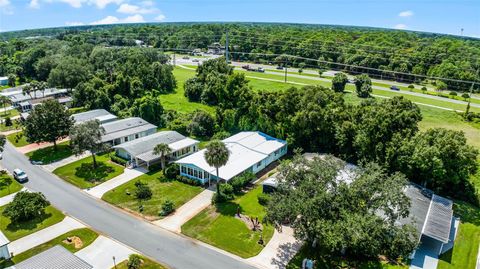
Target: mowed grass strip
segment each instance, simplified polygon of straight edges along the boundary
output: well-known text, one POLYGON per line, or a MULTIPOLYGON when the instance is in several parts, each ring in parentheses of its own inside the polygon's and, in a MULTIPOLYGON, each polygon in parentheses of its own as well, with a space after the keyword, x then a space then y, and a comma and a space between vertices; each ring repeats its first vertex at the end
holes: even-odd
POLYGON ((19 191, 24 187, 19 183, 13 179, 13 177, 7 174, 0 174, 0 197, 3 197, 14 193, 19 191))
POLYGON ((26 140, 26 136, 24 136, 23 131, 18 132, 7 135, 7 137, 8 141, 14 145, 16 147, 21 147, 31 144, 26 140))
POLYGON ((82 228, 70 231, 55 238, 43 244, 37 246, 33 248, 19 254, 15 255, 11 260, 16 264, 21 262, 40 253, 57 245, 60 245, 66 248, 70 252, 74 253, 88 246, 96 240, 99 234, 87 228, 82 228), (81 241, 82 244, 76 247, 74 243, 69 243, 66 238, 78 237, 81 241))
POLYGON ((58 161, 64 159, 73 155, 70 145, 70 141, 66 141, 56 145, 57 147, 56 151, 53 146, 48 147, 36 150, 32 152, 27 153, 26 155, 31 161, 42 162, 42 164, 47 164, 58 161))
MULTIPOLYGON (((259 186, 245 194, 238 197, 233 201, 210 206, 194 217, 182 226, 182 233, 186 235, 227 251, 244 258, 255 256, 263 249, 262 245, 258 244, 261 234, 260 232, 255 232, 248 228, 244 222, 235 217, 239 205, 242 214, 254 218, 258 217, 261 222, 266 214, 264 207, 258 203, 258 196, 262 191, 261 186, 259 186)), ((274 231, 273 227, 268 225, 264 225, 263 236, 264 244, 267 244, 273 235, 274 231)))
POLYGON ((92 156, 87 157, 58 168, 53 171, 53 173, 68 182, 80 188, 90 188, 102 183, 123 173, 124 167, 110 161, 110 152, 96 156, 97 166, 95 169, 93 166, 93 160, 92 156))
POLYGON ((1 220, 0 223, 0 229, 9 240, 13 241, 28 235, 55 224, 60 222, 66 217, 63 213, 51 206, 46 207, 44 214, 32 220, 18 223, 12 223, 8 217, 3 216, 3 212, 6 206, 0 207, 1 220))
POLYGON ((160 218, 159 214, 164 201, 169 200, 174 203, 176 209, 200 193, 204 189, 200 187, 188 185, 174 180, 165 182, 159 180, 162 174, 161 170, 156 172, 151 172, 136 178, 104 194, 102 199, 112 204, 143 216, 150 220, 155 220, 160 218), (152 197, 147 200, 140 200, 136 198, 135 193, 136 188, 135 184, 138 180, 147 184, 150 188, 152 192, 152 197), (140 205, 143 205, 143 211, 140 213, 140 205))
MULTIPOLYGON (((139 269, 167 269, 167 268, 158 263, 155 262, 143 256, 140 256, 142 261, 141 265, 140 265, 139 269)), ((128 260, 126 260, 118 264, 116 265, 118 266, 111 268, 114 269, 130 269, 128 266, 128 260)))

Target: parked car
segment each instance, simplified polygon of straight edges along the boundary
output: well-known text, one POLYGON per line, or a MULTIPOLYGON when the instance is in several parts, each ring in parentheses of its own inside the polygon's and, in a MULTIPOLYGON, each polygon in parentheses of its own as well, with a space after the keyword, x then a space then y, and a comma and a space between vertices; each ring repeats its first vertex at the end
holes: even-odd
POLYGON ((192 62, 199 62, 199 60, 197 59, 193 59, 192 62))
POLYGON ((389 88, 392 90, 399 91, 400 89, 396 86, 394 85, 389 88))
POLYGON ((260 66, 257 70, 257 72, 259 72, 264 73, 265 71, 265 69, 261 67, 260 66))
POLYGON ((185 57, 183 57, 181 58, 187 60, 191 58, 187 56, 183 56, 185 57))
POLYGON ((285 69, 281 66, 277 66, 276 69, 278 70, 282 70, 285 69))
POLYGON ((14 179, 21 183, 27 182, 28 181, 28 177, 26 173, 20 169, 16 168, 18 169, 14 169, 13 173, 14 179))

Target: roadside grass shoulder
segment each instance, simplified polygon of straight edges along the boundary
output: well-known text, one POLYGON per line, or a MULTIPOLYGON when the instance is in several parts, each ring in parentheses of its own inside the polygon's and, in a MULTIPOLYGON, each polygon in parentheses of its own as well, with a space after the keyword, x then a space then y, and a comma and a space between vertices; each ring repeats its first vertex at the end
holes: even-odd
POLYGON ((3 197, 19 191, 23 188, 21 184, 19 184, 15 179, 14 181, 13 177, 7 174, 2 174, 4 175, 0 175, 0 197, 3 197))
POLYGON ((23 131, 18 132, 7 135, 7 137, 8 141, 14 145, 16 147, 22 147, 30 144, 26 139, 25 134, 24 136, 23 131))
POLYGON ((3 212, 6 206, 2 206, 4 207, 0 207, 1 218, 0 225, 1 230, 7 238, 11 241, 13 241, 28 235, 55 224, 60 222, 66 217, 63 213, 56 209, 52 206, 48 206, 45 210, 44 214, 32 220, 24 222, 16 223, 12 223, 8 217, 3 216, 3 212))
POLYGON ((67 141, 57 144, 57 148, 56 152, 52 146, 36 150, 32 152, 27 153, 26 156, 32 161, 42 162, 43 164, 47 164, 58 161, 73 155, 73 153, 70 146, 70 141, 67 141))
MULTIPOLYGON (((167 269, 167 268, 156 262, 149 259, 145 257, 141 256, 142 263, 138 269, 167 269)), ((128 260, 125 260, 117 265, 116 267, 110 268, 113 269, 130 269, 128 266, 128 260)))

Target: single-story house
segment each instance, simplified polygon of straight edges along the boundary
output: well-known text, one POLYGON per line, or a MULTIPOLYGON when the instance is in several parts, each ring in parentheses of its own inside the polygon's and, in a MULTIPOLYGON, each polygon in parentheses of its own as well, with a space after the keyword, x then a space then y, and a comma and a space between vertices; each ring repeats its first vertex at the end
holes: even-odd
POLYGON ((153 150, 156 145, 163 143, 167 144, 171 150, 171 153, 166 156, 169 161, 173 161, 195 152, 198 150, 198 145, 199 141, 186 137, 175 131, 160 131, 160 132, 139 138, 113 147, 115 150, 117 155, 122 158, 128 160, 135 165, 138 166, 146 165, 147 167, 159 161, 161 156, 153 154, 153 150))
POLYGON ((31 268, 40 269, 67 269, 71 268, 80 269, 91 269, 94 267, 89 264, 74 254, 70 252, 61 245, 57 245, 40 253, 9 268, 16 269, 33 269, 31 268))
POLYGON ((130 118, 122 119, 102 124, 102 126, 106 132, 102 137, 102 142, 108 143, 114 146, 143 137, 156 133, 157 126, 154 125, 140 118, 136 117, 132 117, 130 118))
POLYGON ((9 98, 11 102, 13 107, 18 108, 19 108, 21 103, 30 101, 38 99, 49 98, 53 98, 58 99, 62 97, 66 97, 68 94, 68 89, 63 89, 49 88, 44 91, 38 91, 32 92, 29 94, 25 94, 22 92, 18 92, 18 91, 11 94, 6 94, 5 96, 9 98))
POLYGON ((2 232, 0 230, 0 259, 10 259, 10 253, 8 247, 8 245, 10 242, 2 232))
POLYGON ((72 117, 74 120, 76 124, 81 123, 92 120, 97 120, 102 124, 110 122, 117 120, 117 116, 114 115, 104 109, 94 109, 96 110, 92 110, 84 112, 73 114, 72 117))
POLYGON ((3 86, 8 85, 8 77, 6 76, 1 76, 0 79, 0 86, 3 86))
MULTIPOLYGON (((261 132, 241 132, 223 140, 230 152, 230 155, 227 164, 219 168, 219 180, 228 181, 237 176, 247 171, 257 173, 287 153, 287 142, 270 136, 261 132)), ((206 161, 204 155, 206 150, 204 149, 193 154, 181 159, 175 162, 180 165, 180 175, 195 179, 205 184, 210 179, 217 180, 215 167, 210 166, 206 161)))

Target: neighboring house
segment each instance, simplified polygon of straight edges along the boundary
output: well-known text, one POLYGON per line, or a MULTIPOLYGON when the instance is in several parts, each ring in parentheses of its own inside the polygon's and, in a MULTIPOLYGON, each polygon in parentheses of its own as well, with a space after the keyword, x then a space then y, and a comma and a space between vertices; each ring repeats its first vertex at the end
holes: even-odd
MULTIPOLYGON (((227 164, 219 168, 219 180, 228 181, 246 171, 257 173, 273 162, 284 156, 287 152, 287 142, 267 135, 260 132, 241 132, 223 140, 230 152, 230 156, 227 164)), ((216 179, 216 169, 208 164, 204 157, 205 149, 204 149, 175 162, 180 165, 180 174, 187 177, 198 180, 203 183, 207 183, 209 179, 216 179)))
POLYGON ((10 253, 8 247, 8 245, 10 242, 0 230, 0 260, 3 259, 10 259, 10 253))
POLYGON ((219 42, 216 42, 208 46, 207 54, 221 55, 225 53, 225 47, 220 44, 219 42))
POLYGON ((102 136, 102 142, 108 143, 113 146, 121 144, 130 141, 156 133, 157 126, 153 125, 142 119, 137 117, 132 117, 130 118, 122 119, 102 124, 102 126, 105 130, 106 134, 102 136))
POLYGON ((71 269, 91 269, 94 267, 89 264, 60 245, 57 245, 40 253, 9 268, 16 269, 71 269))
POLYGON ((171 150, 171 153, 167 155, 167 161, 173 161, 193 153, 197 151, 199 141, 186 137, 174 131, 162 131, 131 141, 113 147, 115 150, 117 155, 125 159, 138 166, 146 165, 147 167, 160 161, 160 156, 153 154, 153 150, 156 145, 163 143, 167 144, 171 150))
POLYGON ((74 118, 75 124, 81 123, 92 120, 97 120, 102 124, 110 122, 117 120, 117 116, 114 115, 103 109, 94 109, 96 110, 92 110, 84 112, 73 114, 72 116, 73 120, 74 118))
POLYGON ((3 76, 1 77, 0 78, 0 86, 3 86, 8 85, 8 78, 9 77, 3 76))
POLYGON ((10 100, 12 104, 12 106, 16 108, 20 108, 21 103, 26 104, 23 102, 30 102, 31 100, 31 104, 32 104, 36 103, 32 101, 39 99, 43 100, 48 99, 53 99, 51 98, 57 99, 68 96, 68 91, 67 89, 63 89, 49 88, 50 89, 45 89, 45 91, 40 91, 32 92, 29 94, 25 94, 21 92, 14 92, 11 94, 5 94, 10 100))

